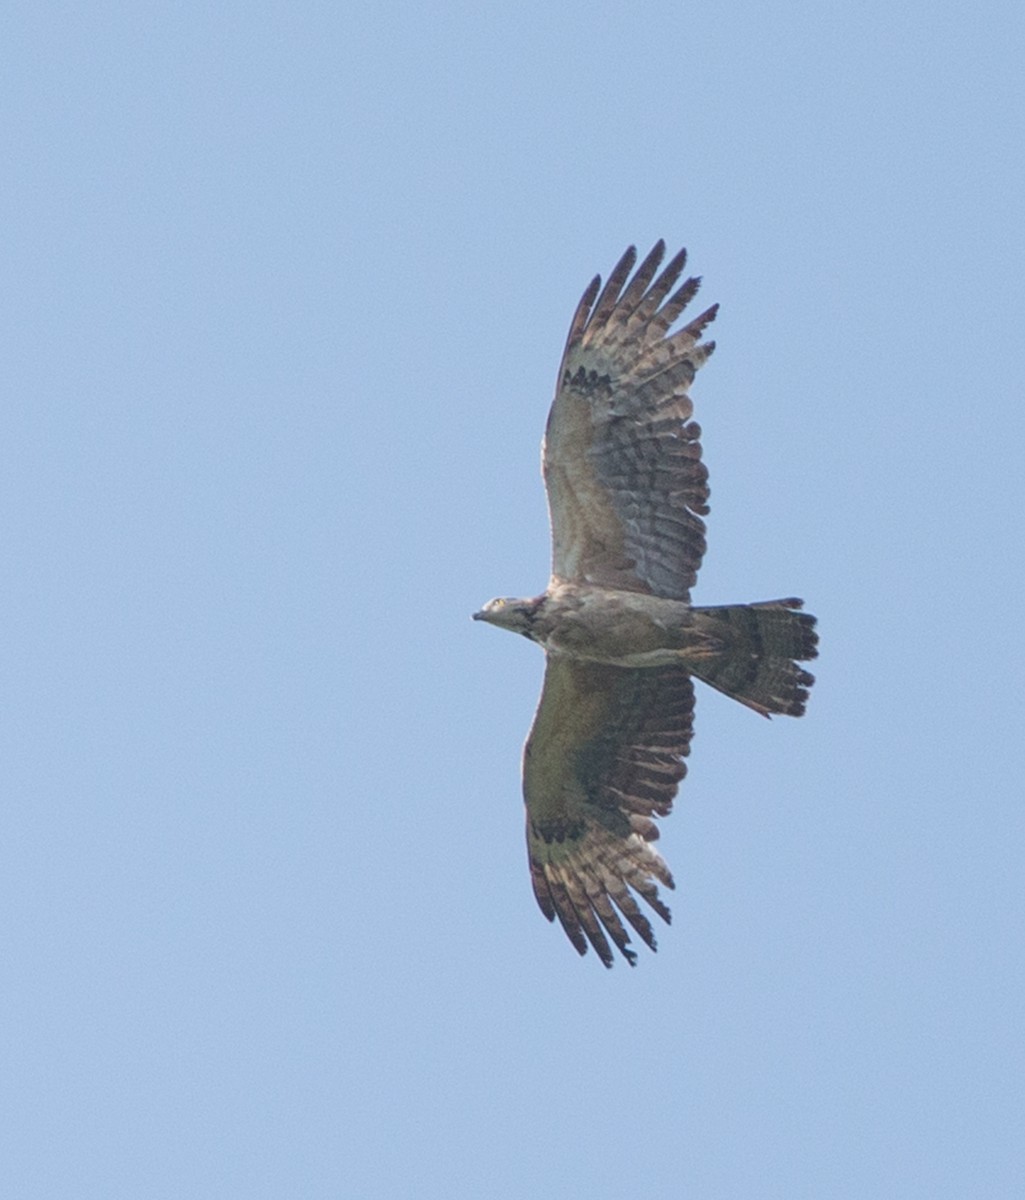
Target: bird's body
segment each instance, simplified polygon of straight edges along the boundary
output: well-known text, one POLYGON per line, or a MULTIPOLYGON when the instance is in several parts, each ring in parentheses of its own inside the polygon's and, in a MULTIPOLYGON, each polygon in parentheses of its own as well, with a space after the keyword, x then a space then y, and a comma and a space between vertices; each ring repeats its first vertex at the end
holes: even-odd
POLYGON ((523 775, 529 857, 535 895, 546 917, 559 920, 580 954, 591 944, 607 967, 613 965, 609 938, 632 964, 635 957, 623 919, 654 949, 654 934, 633 893, 669 921, 656 885, 674 886, 667 867, 650 843, 659 836, 653 818, 668 814, 690 749, 694 675, 762 714, 802 714, 813 677, 796 664, 816 655, 815 621, 796 598, 713 608, 691 606, 690 591, 703 555, 708 489, 688 387, 715 343, 700 344, 701 332, 716 314, 714 306, 674 334, 669 329, 699 287, 692 278, 673 291, 685 263, 683 251, 655 278, 665 247, 659 242, 627 284, 636 254, 629 249, 599 294, 600 279, 591 282, 573 318, 543 445, 543 466, 552 524, 553 566, 548 589, 533 599, 495 599, 474 616, 525 636, 545 647, 547 664, 543 692, 524 751, 523 775))
MULTIPOLYGON (((562 582, 533 601, 520 602, 530 616, 524 633, 550 653, 618 667, 641 667, 683 665, 694 669, 726 648, 700 610, 683 601, 621 590, 562 582)), ((494 625, 503 623, 492 618, 494 625)))
POLYGON ((614 666, 654 666, 686 661, 690 654, 700 655, 704 640, 695 627, 694 610, 685 602, 614 589, 564 583, 528 604, 534 605, 526 635, 551 653, 614 666))

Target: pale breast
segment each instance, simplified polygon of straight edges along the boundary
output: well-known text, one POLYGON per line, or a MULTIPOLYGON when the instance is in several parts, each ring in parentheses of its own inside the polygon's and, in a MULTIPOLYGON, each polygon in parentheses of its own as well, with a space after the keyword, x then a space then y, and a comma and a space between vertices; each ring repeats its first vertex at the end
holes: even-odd
POLYGON ((700 638, 694 627, 690 606, 683 602, 650 596, 640 593, 574 585, 562 585, 554 588, 546 601, 540 639, 550 652, 590 661, 622 666, 657 666, 679 661, 691 648, 697 648, 700 638))

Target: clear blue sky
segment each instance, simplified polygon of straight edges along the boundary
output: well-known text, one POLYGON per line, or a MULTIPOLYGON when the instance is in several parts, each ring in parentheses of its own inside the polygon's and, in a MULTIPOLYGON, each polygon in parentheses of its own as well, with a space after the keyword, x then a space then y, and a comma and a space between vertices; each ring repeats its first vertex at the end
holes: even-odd
POLYGON ((0 995, 0 1193, 23 1200, 522 1197, 752 1200, 1017 1197, 1025 1169, 1025 851, 1023 597, 1025 11, 1021 4, 839 3, 201 4, 9 4, 3 19, 2 370, 0 417, 0 995), (589 277, 658 237, 689 248, 707 299, 721 301, 716 355, 693 389, 713 485, 709 553, 696 595, 704 604, 802 594, 822 624, 818 682, 805 720, 768 722, 702 689, 691 770, 661 843, 677 877, 673 925, 633 971, 580 958, 534 907, 523 844, 518 758, 542 676, 538 650, 468 619, 490 595, 541 591, 548 575, 547 527, 537 449, 569 316, 589 277))

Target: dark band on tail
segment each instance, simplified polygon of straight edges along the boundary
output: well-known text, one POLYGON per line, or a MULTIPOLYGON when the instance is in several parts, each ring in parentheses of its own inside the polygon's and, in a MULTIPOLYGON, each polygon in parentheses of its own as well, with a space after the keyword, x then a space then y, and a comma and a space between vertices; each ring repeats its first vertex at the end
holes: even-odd
POLYGON ((690 667, 694 674, 716 689, 762 714, 803 715, 814 676, 797 664, 816 657, 818 638, 815 630, 816 618, 801 611, 804 602, 796 597, 753 604, 694 609, 699 629, 713 635, 723 646, 721 653, 695 663, 690 667))

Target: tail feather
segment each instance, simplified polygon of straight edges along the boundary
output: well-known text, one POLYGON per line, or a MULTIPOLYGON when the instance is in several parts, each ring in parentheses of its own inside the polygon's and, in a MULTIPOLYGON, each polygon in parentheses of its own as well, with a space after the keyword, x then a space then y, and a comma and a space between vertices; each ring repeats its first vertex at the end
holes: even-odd
POLYGON ((698 627, 722 646, 721 650, 689 665, 692 673, 713 687, 765 716, 773 714, 803 715, 814 677, 797 663, 816 657, 818 638, 815 632, 816 618, 801 611, 804 602, 796 597, 747 605, 695 608, 698 627))

